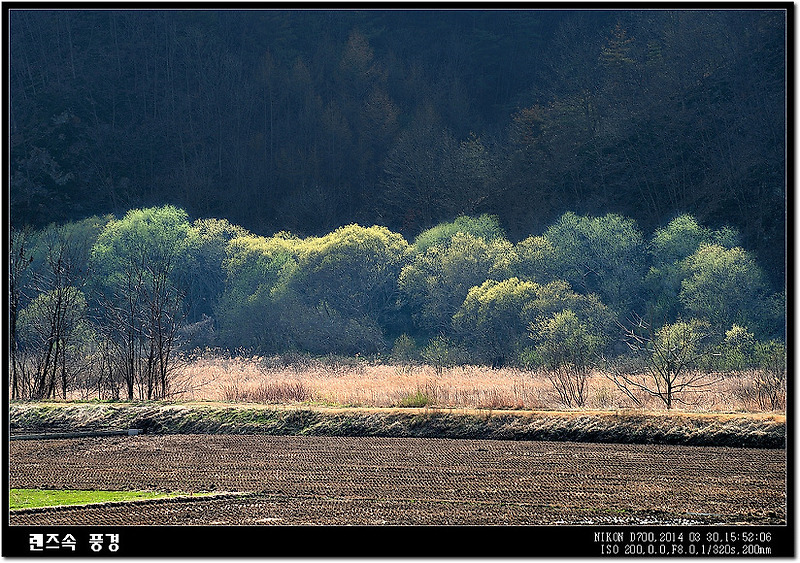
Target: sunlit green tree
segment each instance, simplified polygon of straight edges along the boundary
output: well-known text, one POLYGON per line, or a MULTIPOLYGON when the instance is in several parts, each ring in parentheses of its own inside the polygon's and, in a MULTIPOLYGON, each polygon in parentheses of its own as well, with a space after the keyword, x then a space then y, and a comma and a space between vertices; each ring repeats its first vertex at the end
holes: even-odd
POLYGON ((683 279, 688 275, 686 259, 695 253, 704 244, 715 244, 728 249, 738 246, 739 236, 735 230, 725 227, 715 230, 702 226, 692 215, 684 214, 670 221, 666 226, 654 232, 648 244, 648 252, 650 260, 650 267, 645 279, 648 296, 647 302, 648 316, 655 324, 673 322, 683 311, 679 296, 683 279))
MULTIPOLYGON (((532 344, 536 346, 543 345, 547 338, 539 329, 540 324, 565 310, 571 310, 596 335, 610 339, 613 332, 613 314, 594 294, 584 295, 574 292, 566 281, 562 280, 541 284, 513 277, 502 281, 489 280, 470 289, 463 303, 453 318, 453 327, 462 344, 470 349, 479 361, 496 365, 507 362, 516 362, 522 352, 532 344)), ((541 362, 547 362, 540 354, 541 362)))
POLYGON ((192 234, 188 239, 185 267, 187 322, 199 322, 205 317, 213 316, 217 303, 225 288, 225 271, 222 265, 226 258, 226 250, 231 240, 251 235, 247 230, 224 219, 209 218, 194 220, 191 225, 192 234))
POLYGON ((501 281, 489 280, 470 289, 463 303, 453 317, 453 330, 463 344, 470 349, 478 361, 496 366, 501 365, 508 361, 513 361, 527 342, 527 329, 536 314, 534 303, 539 296, 541 287, 536 283, 515 278, 511 278, 501 281))
POLYGON ((687 312, 694 317, 705 319, 720 331, 735 324, 751 327, 764 326, 768 312, 765 306, 768 296, 767 286, 762 272, 750 253, 739 247, 729 249, 715 244, 705 244, 684 261, 686 276, 682 281, 679 296, 680 301, 687 312))
MULTIPOLYGON (((89 259, 91 248, 111 217, 91 217, 85 220, 59 225, 50 225, 28 237, 27 259, 24 254, 13 257, 16 263, 27 262, 24 280, 12 269, 12 285, 24 287, 25 300, 14 302, 16 289, 12 286, 12 306, 16 310, 26 303, 25 316, 28 332, 26 364, 16 363, 11 373, 31 397, 54 397, 57 370, 62 397, 66 396, 73 379, 70 375, 76 367, 75 356, 67 361, 67 348, 73 349, 77 341, 75 326, 85 322, 86 302, 83 291, 92 277, 89 259), (21 380, 19 368, 24 368, 25 372, 21 380)), ((12 335, 16 334, 16 326, 12 326, 12 335)))
POLYGON ((226 258, 223 263, 226 276, 224 291, 215 310, 221 345, 232 348, 242 347, 271 351, 286 349, 287 345, 289 317, 285 314, 289 305, 286 286, 297 271, 298 255, 303 241, 288 234, 279 234, 268 238, 251 235, 241 236, 231 240, 226 249, 226 258))
POLYGON ((607 376, 634 401, 639 401, 633 391, 639 391, 659 399, 666 409, 672 409, 676 403, 686 404, 691 401, 685 394, 705 388, 714 383, 717 378, 709 375, 701 368, 708 363, 710 355, 718 353, 717 336, 707 321, 696 319, 682 320, 654 329, 643 321, 637 326, 627 329, 625 337, 632 354, 640 360, 643 369, 634 373, 622 370, 611 370, 607 376))
POLYGON ((288 286, 295 313, 289 316, 295 321, 293 341, 300 347, 312 352, 361 353, 374 353, 386 348, 384 333, 396 325, 398 310, 398 277, 409 256, 409 245, 401 235, 379 226, 365 227, 354 224, 338 229, 324 236, 305 239, 298 257, 298 267, 288 286))
POLYGON ((401 235, 379 226, 365 227, 355 224, 338 229, 322 237, 306 240, 299 258, 298 274, 293 281, 293 287, 310 306, 323 306, 328 307, 347 317, 366 317, 380 324, 387 322, 396 308, 398 294, 397 279, 409 256, 409 245, 401 235))
POLYGON ((184 265, 192 231, 186 212, 173 206, 130 210, 122 219, 108 222, 92 248, 91 260, 97 312, 107 340, 112 343, 118 371, 122 373, 129 399, 133 399, 136 389, 141 398, 149 399, 167 396, 173 364, 177 332, 184 315, 184 299, 186 284, 184 265))
POLYGON ((555 279, 556 271, 554 264, 556 249, 548 239, 542 236, 530 236, 515 245, 512 257, 511 269, 516 276, 541 283, 546 283, 555 279))
POLYGON ((402 269, 399 279, 402 301, 410 308, 412 317, 419 329, 430 335, 450 332, 453 316, 462 304, 471 288, 489 279, 501 280, 510 277, 510 268, 513 246, 504 237, 488 241, 470 234, 457 232, 448 242, 434 245, 415 255, 410 263, 402 269))
POLYGON ((481 239, 488 243, 496 240, 505 238, 505 234, 496 216, 484 214, 477 217, 462 215, 452 221, 441 223, 422 232, 414 239, 413 250, 417 253, 422 253, 436 245, 448 244, 457 233, 468 234, 481 239))
POLYGON ((563 403, 569 407, 583 406, 586 401, 587 385, 592 368, 598 363, 601 355, 608 346, 611 336, 608 330, 608 322, 584 314, 581 319, 572 309, 566 308, 548 317, 543 317, 531 325, 531 334, 537 342, 535 350, 547 369, 550 381, 563 403))
POLYGON ((58 390, 65 400, 76 375, 83 366, 81 351, 89 345, 92 330, 88 323, 86 299, 81 291, 73 287, 60 287, 39 294, 19 313, 18 328, 20 335, 19 351, 25 355, 24 377, 29 383, 28 397, 36 399, 56 398, 58 390))
POLYGON ((554 248, 552 266, 556 276, 569 282, 574 289, 583 293, 597 293, 603 301, 618 314, 624 314, 641 304, 646 258, 643 237, 633 220, 610 214, 600 217, 580 216, 570 212, 565 214, 547 229, 543 236, 554 248))

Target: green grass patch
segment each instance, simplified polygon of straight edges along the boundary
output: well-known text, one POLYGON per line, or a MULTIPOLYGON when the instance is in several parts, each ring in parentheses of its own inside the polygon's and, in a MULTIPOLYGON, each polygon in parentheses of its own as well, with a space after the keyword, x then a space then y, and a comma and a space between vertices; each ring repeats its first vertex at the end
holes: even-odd
POLYGON ((420 408, 428 406, 431 402, 430 398, 427 393, 419 390, 404 396, 397 402, 396 406, 404 408, 420 408))
POLYGON ((186 495, 186 493, 173 492, 169 493, 154 491, 110 491, 88 490, 53 490, 31 489, 10 489, 9 505, 11 510, 19 509, 100 503, 104 502, 167 498, 186 495))

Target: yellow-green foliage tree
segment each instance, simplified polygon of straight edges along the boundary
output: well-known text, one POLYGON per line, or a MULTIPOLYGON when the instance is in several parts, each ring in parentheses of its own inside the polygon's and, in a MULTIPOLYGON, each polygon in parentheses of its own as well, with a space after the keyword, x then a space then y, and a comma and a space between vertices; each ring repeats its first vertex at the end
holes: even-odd
POLYGON ((350 354, 382 352, 386 347, 384 333, 394 322, 397 311, 398 277, 409 256, 409 245, 401 235, 381 226, 365 227, 354 224, 338 229, 322 237, 306 239, 299 254, 298 268, 289 285, 295 312, 294 340, 300 348, 314 352, 330 352, 350 354))
POLYGON ((527 327, 534 320, 536 312, 535 303, 542 287, 533 282, 520 280, 514 277, 502 281, 488 280, 470 289, 463 303, 452 319, 454 332, 458 335, 460 341, 471 350, 476 360, 496 366, 502 365, 508 360, 513 360, 527 341, 527 327))
MULTIPOLYGON (((612 333, 613 323, 613 314, 594 294, 584 295, 574 292, 566 281, 562 280, 541 284, 513 277, 502 281, 489 280, 478 286, 471 288, 461 307, 453 317, 453 326, 462 343, 472 351, 476 358, 483 362, 490 362, 494 365, 516 361, 519 356, 532 343, 540 347, 547 339, 546 332, 539 329, 554 316, 566 310, 573 311, 594 336, 604 335, 607 343, 612 333)), ((541 364, 546 364, 551 358, 546 354, 539 354, 541 364)))
POLYGON ((93 286, 97 312, 106 340, 110 343, 117 371, 122 373, 129 399, 133 399, 136 391, 141 399, 163 398, 168 395, 178 329, 184 315, 184 296, 186 291, 185 260, 193 233, 185 210, 169 206, 130 210, 121 220, 112 220, 106 225, 93 247, 90 262, 94 273, 93 286))
POLYGON ((704 244, 683 262, 687 276, 682 280, 679 299, 687 313, 694 317, 706 320, 720 332, 735 323, 753 329, 760 328, 769 323, 768 312, 766 305, 769 297, 763 274, 751 254, 739 247, 729 249, 715 244, 704 244))
POLYGON ((338 229, 322 237, 307 240, 300 255, 298 275, 293 283, 298 293, 302 293, 307 303, 312 306, 323 305, 332 308, 343 316, 368 319, 379 324, 385 324, 396 308, 398 294, 397 279, 409 256, 409 245, 402 235, 380 226, 364 227, 354 224, 338 229))
POLYGON ((655 231, 648 242, 648 252, 650 267, 645 279, 645 287, 647 294, 647 315, 653 323, 664 324, 675 321, 683 312, 679 296, 682 281, 687 275, 687 259, 695 253, 702 245, 713 244, 729 249, 738 246, 739 234, 729 227, 714 230, 699 224, 692 215, 683 214, 670 221, 666 226, 655 231))
POLYGON ((515 276, 540 283, 546 283, 556 279, 556 270, 554 266, 556 249, 550 241, 542 236, 530 236, 517 243, 514 248, 511 267, 515 276))
POLYGON ((324 236, 300 239, 283 233, 270 238, 248 236, 236 238, 229 243, 225 264, 227 284, 217 312, 224 343, 252 347, 265 351, 279 351, 293 349, 318 353, 351 353, 380 351, 385 347, 383 329, 392 322, 397 307, 397 277, 408 256, 408 244, 402 236, 383 227, 365 227, 350 224, 324 236))
POLYGON ((83 291, 91 276, 89 260, 92 246, 111 217, 94 217, 62 225, 51 225, 31 237, 27 259, 24 252, 15 257, 11 279, 12 315, 17 311, 21 303, 28 303, 20 315, 22 332, 17 332, 16 319, 12 317, 11 337, 16 340, 12 345, 12 378, 16 384, 12 390, 18 396, 37 398, 55 397, 57 387, 65 399, 75 373, 85 371, 82 360, 85 355, 78 353, 78 348, 88 345, 87 304, 83 291), (15 269, 21 260, 25 268, 21 272, 15 269), (24 361, 17 355, 17 351, 25 351, 24 361), (19 302, 21 294, 26 298, 19 302))
POLYGON ((269 238, 250 235, 236 237, 228 244, 223 265, 226 276, 225 288, 216 310, 216 314, 221 345, 231 348, 243 347, 265 350, 279 350, 288 347, 287 319, 283 313, 286 306, 285 299, 287 283, 295 273, 302 240, 286 234, 279 234, 269 238))
POLYGON ((186 290, 187 322, 194 323, 213 315, 219 299, 225 288, 225 271, 222 265, 226 258, 226 250, 231 240, 241 237, 252 236, 247 230, 224 219, 209 218, 193 220, 191 227, 193 234, 189 239, 186 258, 186 290))
POLYGON ((505 279, 510 277, 513 245, 503 237, 494 238, 490 240, 458 230, 451 236, 415 254, 411 262, 400 273, 399 284, 403 301, 410 309, 412 318, 419 330, 431 336, 450 331, 453 316, 458 310, 471 288, 489 279, 505 279))
POLYGON ((489 242, 506 238, 503 230, 496 216, 484 214, 479 216, 461 215, 452 221, 440 223, 423 231, 414 239, 413 248, 415 252, 421 253, 436 245, 446 244, 458 233, 466 233, 489 242))
POLYGON ((68 391, 82 366, 84 347, 88 346, 90 328, 86 316, 87 305, 84 294, 75 287, 59 287, 37 295, 19 314, 18 327, 21 342, 20 349, 27 359, 22 370, 27 389, 26 397, 36 399, 56 398, 59 391, 66 400, 68 391))

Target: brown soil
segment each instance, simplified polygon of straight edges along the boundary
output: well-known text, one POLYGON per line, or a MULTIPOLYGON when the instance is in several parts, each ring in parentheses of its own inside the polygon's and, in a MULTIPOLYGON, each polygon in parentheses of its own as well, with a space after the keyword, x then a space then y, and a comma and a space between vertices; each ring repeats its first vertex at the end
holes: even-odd
POLYGON ((780 524, 786 519, 786 450, 764 449, 528 441, 467 440, 372 437, 190 435, 155 435, 10 442, 11 488, 96 489, 135 489, 236 492, 244 494, 202 499, 183 499, 11 512, 11 525, 97 525, 416 524, 670 524, 717 523, 780 524))

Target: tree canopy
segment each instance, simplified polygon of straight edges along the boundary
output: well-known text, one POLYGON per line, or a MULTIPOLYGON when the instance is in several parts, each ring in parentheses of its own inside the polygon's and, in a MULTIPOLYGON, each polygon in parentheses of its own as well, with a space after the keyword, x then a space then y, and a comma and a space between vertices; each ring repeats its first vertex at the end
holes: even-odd
MULTIPOLYGON (((410 245, 403 235, 383 226, 346 225, 321 236, 300 237, 284 231, 265 238, 223 219, 190 219, 185 211, 170 205, 130 210, 122 218, 98 217, 36 231, 11 231, 12 376, 14 394, 47 397, 64 390, 85 370, 114 397, 159 398, 168 394, 172 361, 178 353, 206 347, 266 354, 293 352, 324 354, 387 356, 432 361, 438 368, 455 363, 474 362, 489 365, 539 366, 551 370, 553 382, 566 404, 583 404, 586 377, 600 357, 621 355, 626 335, 637 338, 639 356, 653 360, 654 346, 674 341, 674 334, 702 334, 702 350, 679 348, 692 356, 688 369, 699 367, 701 358, 719 358, 718 366, 773 366, 785 336, 785 293, 771 292, 753 255, 735 244, 736 236, 730 228, 708 229, 691 216, 682 216, 651 235, 647 246, 634 220, 611 214, 601 217, 567 213, 541 232, 512 244, 492 216, 462 216, 427 229, 410 245), (651 330, 649 339, 628 322, 638 318, 651 330)), ((654 363, 655 373, 673 368, 654 363)))

